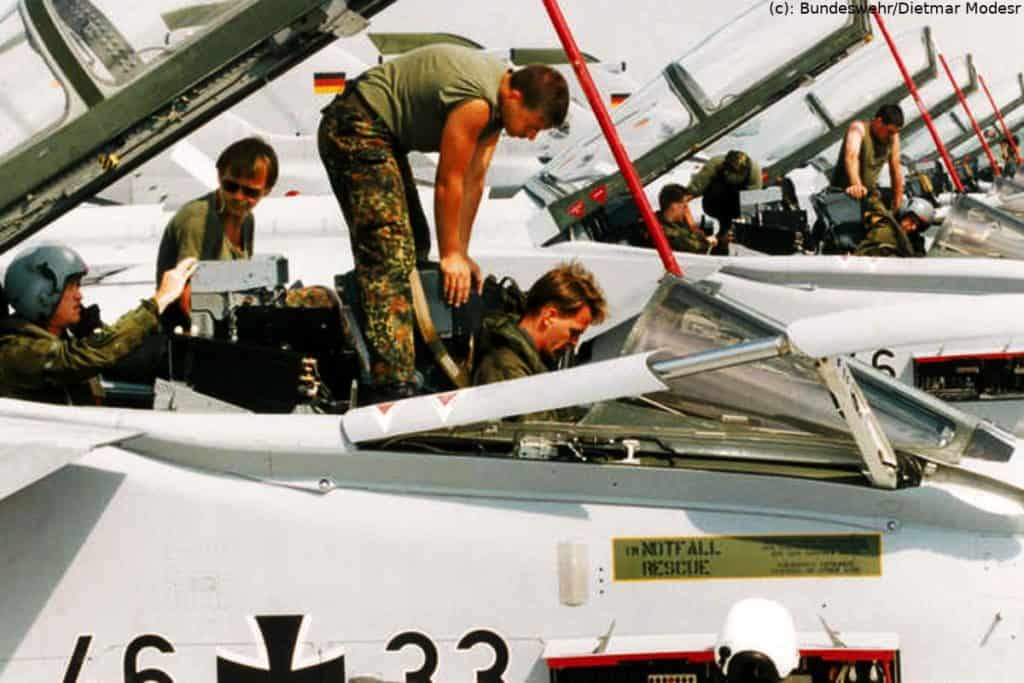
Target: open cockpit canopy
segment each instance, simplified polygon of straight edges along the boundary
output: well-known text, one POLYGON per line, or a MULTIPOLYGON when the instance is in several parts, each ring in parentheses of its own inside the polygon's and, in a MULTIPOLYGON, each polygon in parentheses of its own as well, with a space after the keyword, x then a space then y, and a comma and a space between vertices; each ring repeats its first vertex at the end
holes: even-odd
POLYGON ((0 101, 0 250, 10 247, 109 184, 340 35, 349 35, 365 28, 367 18, 395 0, 231 0, 200 4, 187 0, 155 0, 131 3, 114 0, 20 0, 7 3, 0 18, 0 57, 5 85, 0 101))
MULTIPOLYGON (((936 130, 949 151, 976 136, 969 119, 958 103, 948 113, 935 118, 936 130)), ((929 162, 940 157, 935 144, 927 128, 920 128, 915 131, 901 136, 901 155, 907 162, 929 162)), ((1004 117, 1018 110, 1024 103, 1024 74, 1019 74, 1014 79, 1004 82, 992 89, 992 95, 1004 117)), ((994 125, 998 125, 998 120, 984 91, 978 91, 966 98, 972 113, 982 130, 994 125)))
MULTIPOLYGON (((745 424, 762 428, 804 431, 821 435, 849 434, 849 424, 840 416, 816 366, 819 358, 811 358, 795 346, 802 340, 788 337, 794 352, 783 356, 666 380, 671 391, 649 397, 653 403, 725 424, 745 424)), ((786 328, 724 296, 667 276, 626 339, 622 352, 628 354, 660 348, 673 356, 687 356, 788 334, 786 328)), ((955 462, 969 449, 981 420, 963 414, 852 359, 845 361, 895 448, 947 462, 955 462)), ((1009 453, 989 454, 996 459, 1005 459, 1009 453)))
MULTIPOLYGON (((969 195, 962 195, 957 198, 940 228, 929 251, 929 256, 974 256, 998 258, 1024 259, 1024 217, 1005 208, 991 206, 969 195)), ((1011 203, 1016 204, 1016 198, 1010 198, 1011 203)))
MULTIPOLYGON (((668 274, 638 317, 593 339, 589 353, 594 364, 647 357, 647 367, 666 389, 588 404, 575 416, 486 425, 466 419, 465 428, 445 429, 436 435, 447 443, 463 437, 470 446, 502 451, 501 441, 513 439, 522 457, 534 458, 558 439, 595 451, 620 452, 630 438, 635 453, 671 459, 681 456, 730 464, 735 471, 768 463, 788 467, 835 467, 862 472, 874 486, 912 485, 921 478, 920 464, 915 467, 910 455, 953 466, 966 457, 1007 462, 1015 449, 1015 437, 843 355, 834 337, 809 322, 785 328, 706 286, 689 284, 668 274), (833 381, 836 367, 850 379, 848 384, 833 381), (866 418, 858 400, 868 404, 874 417, 866 418), (850 407, 846 414, 837 409, 843 405, 850 407)), ((562 387, 577 381, 567 374, 530 378, 562 387)), ((565 372, 589 372, 585 366, 565 372)), ((421 431, 414 438, 429 438, 421 431)))
MULTIPOLYGON (((613 121, 643 183, 648 183, 792 91, 801 82, 827 69, 872 36, 866 13, 801 16, 801 29, 786 40, 763 40, 770 2, 758 2, 668 65, 656 79, 642 87, 614 111, 613 121)), ((612 200, 626 195, 627 189, 603 136, 598 131, 556 156, 525 186, 532 196, 547 206, 557 230, 577 222, 612 200)), ((542 242, 555 235, 534 235, 542 242)))
MULTIPOLYGON (((842 137, 851 121, 871 117, 881 104, 894 102, 906 96, 909 92, 886 43, 878 42, 860 51, 807 86, 796 91, 710 146, 706 152, 708 156, 724 154, 731 149, 740 149, 759 162, 770 178, 782 177, 842 137)), ((894 38, 910 74, 919 89, 936 82, 938 65, 929 29, 922 27, 902 32, 894 38)))

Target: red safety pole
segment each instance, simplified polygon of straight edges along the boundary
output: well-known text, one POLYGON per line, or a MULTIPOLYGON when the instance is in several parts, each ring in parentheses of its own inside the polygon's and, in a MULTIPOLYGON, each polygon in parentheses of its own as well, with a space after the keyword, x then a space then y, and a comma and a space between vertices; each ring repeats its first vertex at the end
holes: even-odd
POLYGON ((667 271, 682 278, 683 273, 644 192, 634 167, 625 150, 599 93, 590 75, 583 58, 556 0, 542 0, 571 64, 592 108, 603 133, 648 230, 654 245, 667 271))
POLYGON ((1006 139, 1013 150, 1017 160, 1018 164, 1024 162, 1018 147, 1014 142, 1011 134, 1003 118, 1001 111, 995 102, 983 77, 979 73, 979 80, 1002 127, 1006 139))
POLYGON ((876 8, 872 5, 871 12, 891 51, 899 69, 912 96, 919 109, 958 192, 965 192, 965 189, 945 146, 938 134, 930 115, 920 97, 917 89, 881 17, 876 8))
POLYGON ((940 54, 939 58, 954 88, 956 94, 964 110, 968 117, 977 136, 980 141, 994 171, 995 175, 1001 176, 1002 172, 971 110, 948 65, 944 55, 940 54))

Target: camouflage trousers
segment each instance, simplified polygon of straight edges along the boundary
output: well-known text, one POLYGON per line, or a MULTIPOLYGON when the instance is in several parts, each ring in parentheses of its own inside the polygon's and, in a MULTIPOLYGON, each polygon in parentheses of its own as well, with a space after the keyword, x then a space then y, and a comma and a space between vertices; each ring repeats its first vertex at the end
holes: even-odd
POLYGON ((878 189, 873 189, 862 201, 862 219, 866 235, 858 245, 854 255, 863 256, 900 256, 904 257, 915 256, 916 252, 907 236, 886 205, 878 189))
POLYGON ((355 265, 355 271, 366 321, 365 335, 370 350, 372 381, 379 386, 413 382, 415 375, 414 318, 409 277, 418 260, 425 259, 430 243, 429 231, 406 155, 395 149, 393 138, 385 123, 370 112, 354 92, 333 101, 324 111, 318 132, 319 153, 348 226, 355 265))

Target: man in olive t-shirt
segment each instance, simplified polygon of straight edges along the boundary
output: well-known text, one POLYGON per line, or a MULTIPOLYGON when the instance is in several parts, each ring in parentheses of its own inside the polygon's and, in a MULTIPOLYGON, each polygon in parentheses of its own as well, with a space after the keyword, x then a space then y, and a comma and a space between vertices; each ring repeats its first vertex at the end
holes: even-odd
POLYGON ((472 49, 447 45, 420 48, 369 70, 324 110, 318 136, 319 151, 348 226, 371 354, 371 400, 384 400, 414 394, 415 362, 410 277, 417 260, 429 252, 429 236, 406 154, 411 151, 439 152, 435 184, 434 210, 444 294, 449 303, 457 306, 467 302, 472 287, 482 288, 481 270, 468 254, 471 229, 484 188, 485 175, 502 129, 513 137, 532 139, 542 130, 562 124, 569 102, 567 83, 558 71, 537 64, 513 71, 502 61, 472 49))
POLYGON ((156 282, 160 282, 163 274, 185 258, 192 257, 201 260, 227 260, 248 259, 252 257, 254 238, 254 220, 251 213, 260 200, 270 192, 278 178, 278 160, 273 148, 260 138, 250 137, 232 143, 222 152, 217 161, 219 188, 208 194, 186 204, 178 210, 166 227, 161 239, 157 260, 156 282))

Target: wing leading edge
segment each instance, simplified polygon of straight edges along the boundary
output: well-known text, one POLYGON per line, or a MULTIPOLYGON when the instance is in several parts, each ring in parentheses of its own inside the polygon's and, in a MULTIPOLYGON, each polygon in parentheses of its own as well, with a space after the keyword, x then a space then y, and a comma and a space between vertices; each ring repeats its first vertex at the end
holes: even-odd
POLYGON ((65 424, 57 425, 51 422, 14 417, 0 417, 0 433, 5 434, 4 443, 0 445, 0 501, 74 462, 94 449, 134 436, 138 432, 119 429, 65 424))

